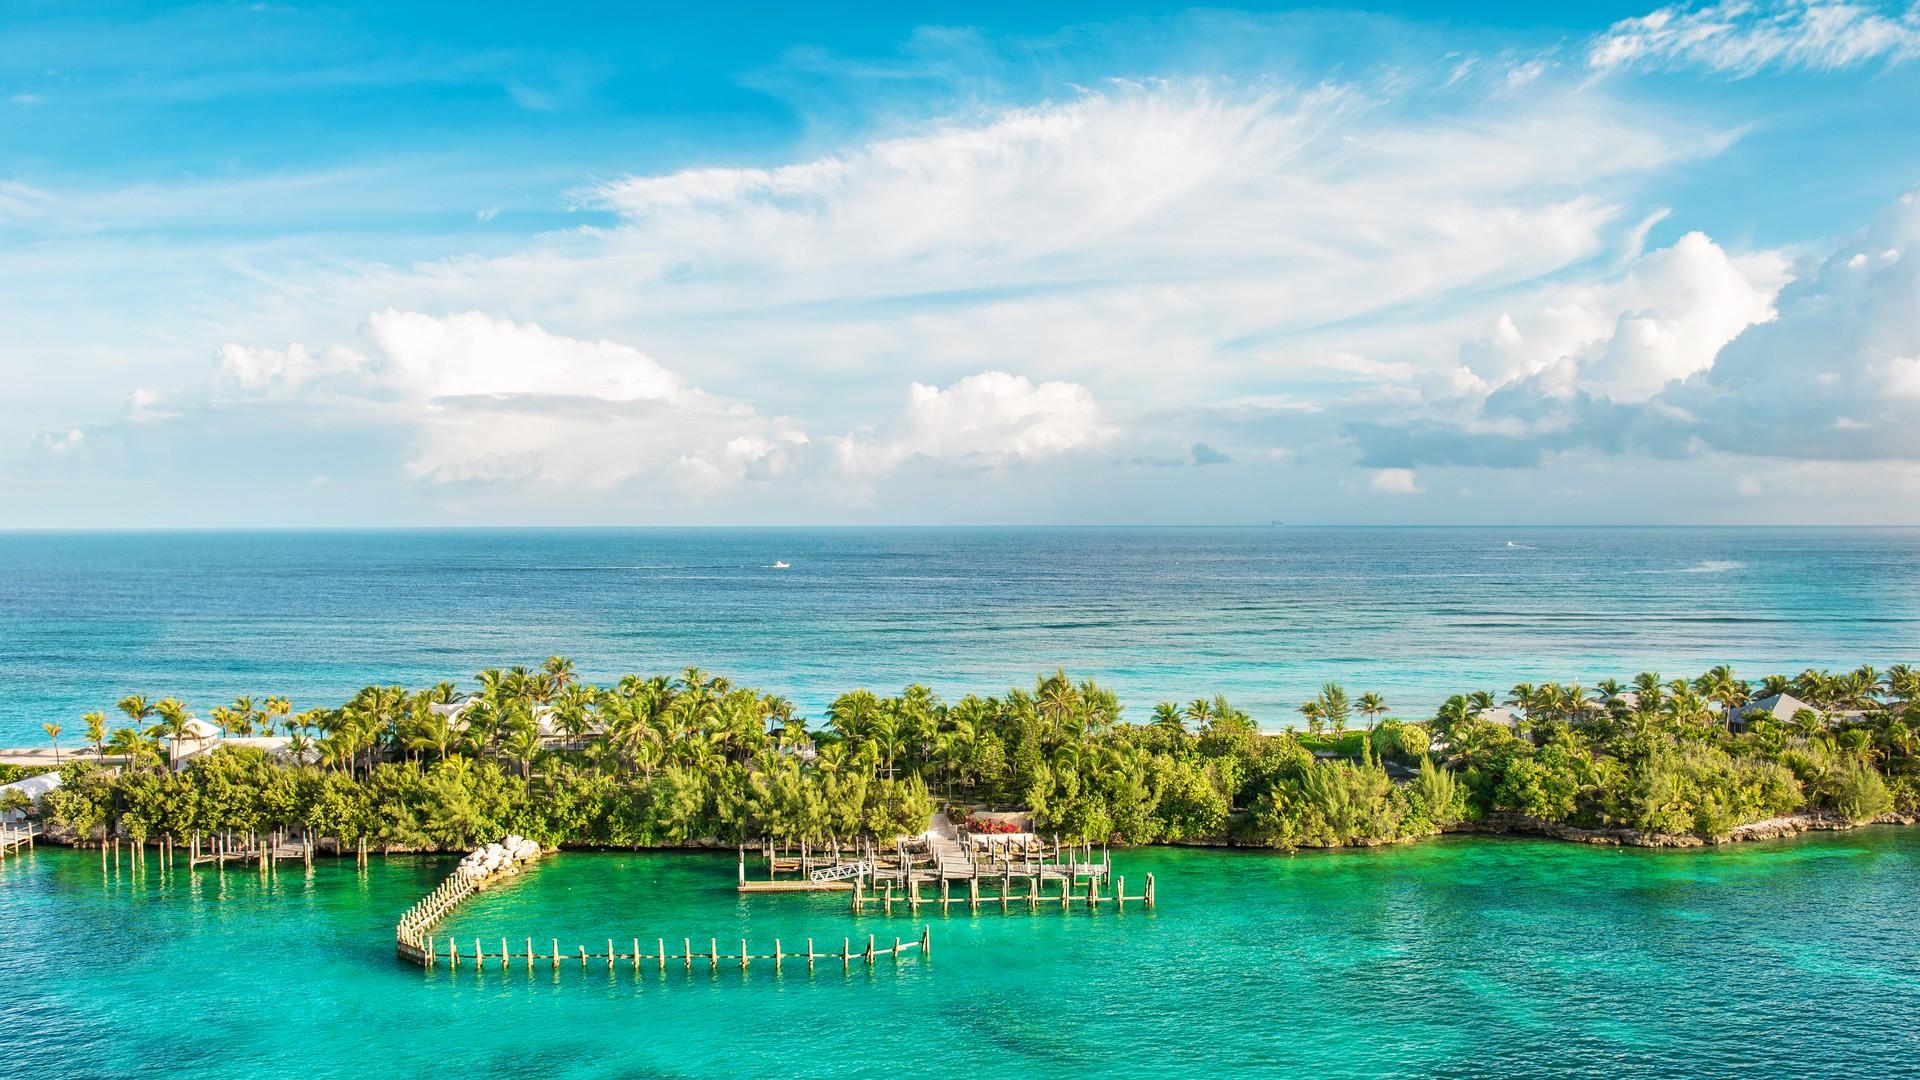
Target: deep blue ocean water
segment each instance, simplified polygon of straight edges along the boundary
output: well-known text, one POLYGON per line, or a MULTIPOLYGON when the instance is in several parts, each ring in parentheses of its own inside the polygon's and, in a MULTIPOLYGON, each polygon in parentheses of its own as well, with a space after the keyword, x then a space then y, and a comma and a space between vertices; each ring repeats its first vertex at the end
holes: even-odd
POLYGON ((335 704, 369 682, 420 685, 565 653, 592 679, 700 666, 787 696, 815 719, 837 692, 858 685, 886 691, 924 680, 946 697, 1001 691, 1058 667, 1111 684, 1134 717, 1161 701, 1224 693, 1270 729, 1296 721, 1295 707, 1328 679, 1382 693, 1398 713, 1424 716, 1451 691, 1504 689, 1519 681, 1625 679, 1642 670, 1689 675, 1721 661, 1754 678, 1767 671, 1920 661, 1920 530, 1779 529, 1352 529, 1348 528, 736 529, 0 534, 0 744, 44 743, 39 724, 56 719, 77 733, 80 714, 132 692, 183 698, 202 712, 239 694, 288 694, 298 708, 335 704))

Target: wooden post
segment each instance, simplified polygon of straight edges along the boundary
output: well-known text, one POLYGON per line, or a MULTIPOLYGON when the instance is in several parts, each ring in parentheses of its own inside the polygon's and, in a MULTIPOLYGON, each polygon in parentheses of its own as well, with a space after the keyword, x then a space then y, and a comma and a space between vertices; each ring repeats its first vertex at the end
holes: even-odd
POLYGON ((970 911, 977 912, 979 899, 978 880, 977 876, 968 878, 969 894, 968 902, 970 911))
POLYGON ((533 970, 534 954, 530 936, 525 939, 525 957, 528 974, 531 974, 533 970))
POLYGON ((1039 878, 1037 870, 1034 875, 1029 881, 1029 888, 1028 903, 1030 910, 1037 909, 1039 898, 1039 878))
POLYGON ((749 960, 749 953, 746 939, 741 939, 740 946, 740 953, 741 969, 744 973, 748 968, 749 960))
POLYGON ((508 946, 507 939, 503 936, 501 943, 501 962, 503 971, 507 970, 510 962, 510 951, 508 946))
POLYGON ((901 943, 901 939, 896 936, 892 952, 893 958, 897 966, 899 960, 901 943))
POLYGON ((810 936, 807 940, 807 949, 808 969, 809 973, 813 972, 815 961, 814 941, 810 936))
POLYGON ((946 911, 951 901, 949 887, 950 882, 944 877, 944 870, 940 879, 941 893, 941 902, 943 915, 946 911))
POLYGON ((1124 876, 1116 877, 1115 898, 1118 911, 1124 912, 1124 908, 1126 899, 1125 892, 1125 881, 1124 876))
POLYGON ((1003 870, 1002 888, 1000 892, 1000 905, 1003 911, 1007 910, 1011 885, 1011 874, 1010 867, 1003 870))
POLYGON ((632 958, 633 970, 637 974, 640 968, 641 955, 637 937, 632 940, 632 958))
POLYGON ((615 960, 615 951, 613 947, 612 939, 607 939, 607 966, 610 973, 613 969, 615 960))
POLYGON ((1099 878, 1090 875, 1088 882, 1087 904, 1090 912, 1096 910, 1098 902, 1098 888, 1099 878))
MULTIPOLYGON (((776 937, 774 943, 774 952, 773 957, 775 961, 775 969, 777 974, 781 972, 782 968, 782 940, 776 937)), ((805 857, 804 852, 805 850, 803 840, 803 860, 805 857)))
POLYGON ((578 949, 580 962, 583 972, 586 968, 587 954, 583 945, 579 945, 578 949))
POLYGON ((481 946, 480 940, 476 935, 475 942, 474 956, 476 972, 484 972, 484 955, 481 946))
POLYGON ((664 951, 664 938, 657 938, 658 962, 659 970, 664 972, 666 955, 664 951))
POLYGON ((920 946, 923 957, 930 957, 930 925, 923 924, 920 946))
POLYGON ((457 970, 458 968, 459 956, 456 939, 450 936, 449 941, 449 953, 452 969, 457 970))
POLYGON ((552 970, 557 971, 559 959, 557 943, 557 937, 550 940, 550 958, 552 970))
POLYGON ((843 937, 843 951, 842 955, 843 961, 843 971, 847 970, 850 966, 850 956, 849 939, 843 937))
POLYGON ((1061 891, 1061 900, 1063 912, 1069 911, 1070 907, 1071 892, 1073 881, 1070 873, 1062 876, 1061 891))
POLYGON ((690 938, 683 938, 683 954, 686 970, 690 972, 691 968, 690 938))
POLYGON ((709 954, 710 960, 710 968, 717 971, 717 961, 718 957, 717 948, 717 938, 710 938, 710 950, 709 954))
POLYGON ((864 956, 867 964, 870 968, 874 963, 875 946, 875 936, 870 933, 864 956))
POLYGON ((738 879, 739 884, 744 885, 746 880, 744 864, 744 845, 739 846, 738 879))

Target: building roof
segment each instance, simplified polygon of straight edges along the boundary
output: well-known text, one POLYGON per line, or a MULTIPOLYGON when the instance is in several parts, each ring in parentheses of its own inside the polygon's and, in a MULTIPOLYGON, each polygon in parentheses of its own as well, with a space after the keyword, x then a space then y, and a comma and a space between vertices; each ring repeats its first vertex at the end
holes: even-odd
POLYGON ((1765 716, 1783 722, 1789 721, 1802 710, 1820 711, 1787 693, 1780 693, 1756 699, 1729 712, 1730 722, 1744 724, 1750 722, 1753 718, 1765 716))
POLYGON ((1504 706, 1496 706, 1481 711, 1476 715, 1476 719, 1508 727, 1517 727, 1520 718, 1517 713, 1511 708, 1504 706))
MULTIPOLYGON (((37 804, 43 796, 61 786, 62 781, 59 772, 49 772, 25 778, 21 780, 0 786, 0 793, 11 791, 20 791, 26 794, 31 802, 37 804)), ((20 816, 16 811, 0 815, 8 820, 16 819, 20 816)))

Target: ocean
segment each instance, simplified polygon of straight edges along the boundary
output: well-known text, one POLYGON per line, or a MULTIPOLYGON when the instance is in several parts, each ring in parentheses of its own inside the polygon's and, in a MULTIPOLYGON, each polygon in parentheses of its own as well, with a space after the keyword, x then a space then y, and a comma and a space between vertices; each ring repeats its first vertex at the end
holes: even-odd
POLYGON ((83 714, 133 692, 182 698, 202 713, 241 694, 289 696, 298 709, 337 704, 368 683, 421 685, 564 654, 590 679, 677 671, 691 664, 788 697, 816 721, 836 694, 857 686, 888 692, 923 681, 945 698, 1004 692, 1057 668, 1110 685, 1136 719, 1158 702, 1224 694, 1270 730, 1298 721, 1297 706, 1328 680, 1383 695, 1395 714, 1424 718, 1450 693, 1532 682, 1691 674, 1724 661, 1744 675, 1920 661, 1920 529, 1271 528, 986 528, 315 531, 0 534, 0 746, 45 744, 41 723, 59 721, 75 746, 83 714))

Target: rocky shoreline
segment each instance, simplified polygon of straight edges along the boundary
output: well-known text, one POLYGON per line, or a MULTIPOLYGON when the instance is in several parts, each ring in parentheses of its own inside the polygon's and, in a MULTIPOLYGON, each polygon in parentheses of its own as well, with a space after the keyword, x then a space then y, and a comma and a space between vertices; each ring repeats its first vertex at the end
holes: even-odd
POLYGON ((1495 814, 1481 820, 1449 827, 1445 832, 1493 835, 1529 835, 1595 845, 1653 848, 1692 848, 1781 839, 1813 831, 1845 831, 1869 824, 1915 825, 1915 817, 1895 813, 1857 822, 1834 814, 1808 813, 1778 817, 1737 826, 1724 837, 1711 838, 1692 834, 1653 833, 1624 828, 1584 828, 1512 814, 1495 814))

